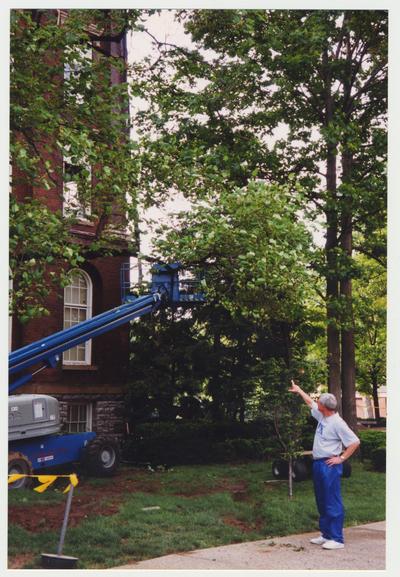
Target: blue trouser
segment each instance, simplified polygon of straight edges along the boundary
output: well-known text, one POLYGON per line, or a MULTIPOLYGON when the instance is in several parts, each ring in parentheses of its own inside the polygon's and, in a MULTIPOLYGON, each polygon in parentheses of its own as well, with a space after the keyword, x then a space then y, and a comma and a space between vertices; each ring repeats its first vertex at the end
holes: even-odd
POLYGON ((343 535, 344 509, 341 494, 341 478, 343 471, 343 464, 328 466, 325 459, 318 459, 313 462, 313 474, 314 488, 317 506, 320 517, 319 522, 319 526, 322 536, 326 539, 342 543, 344 542, 343 535))

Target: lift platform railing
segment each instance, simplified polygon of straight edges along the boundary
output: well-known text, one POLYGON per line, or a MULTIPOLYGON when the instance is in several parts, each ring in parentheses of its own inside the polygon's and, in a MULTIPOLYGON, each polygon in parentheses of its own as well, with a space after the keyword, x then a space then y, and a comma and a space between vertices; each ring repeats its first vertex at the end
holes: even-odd
POLYGON ((200 280, 196 278, 181 278, 182 272, 182 266, 179 262, 168 264, 154 264, 151 269, 152 277, 151 283, 147 283, 139 287, 131 282, 131 268, 129 263, 124 263, 121 268, 121 302, 133 302, 138 296, 133 293, 133 289, 140 291, 144 289, 153 292, 163 291, 167 296, 169 305, 176 305, 183 306, 206 301, 204 294, 200 289, 200 280))

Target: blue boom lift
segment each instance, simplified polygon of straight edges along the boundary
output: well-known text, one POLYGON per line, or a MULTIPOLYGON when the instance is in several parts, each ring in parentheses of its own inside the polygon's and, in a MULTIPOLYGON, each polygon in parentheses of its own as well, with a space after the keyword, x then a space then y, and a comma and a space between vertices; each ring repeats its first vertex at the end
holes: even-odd
MULTIPOLYGON (((57 399, 47 395, 20 394, 9 396, 9 474, 19 473, 25 475, 40 472, 43 468, 60 466, 70 463, 78 462, 90 473, 101 476, 109 476, 115 472, 119 463, 119 451, 117 443, 113 439, 99 437, 93 432, 62 434, 57 399)), ((152 269, 152 279, 148 293, 140 296, 130 295, 129 265, 121 269, 121 287, 122 305, 100 314, 67 329, 62 330, 14 351, 9 354, 10 393, 30 381, 34 375, 48 367, 55 367, 64 351, 142 316, 155 311, 161 306, 188 306, 205 300, 204 295, 197 291, 198 281, 179 278, 180 263, 154 265, 152 269)), ((29 477, 23 477, 11 485, 14 489, 26 486, 29 482, 29 477)))

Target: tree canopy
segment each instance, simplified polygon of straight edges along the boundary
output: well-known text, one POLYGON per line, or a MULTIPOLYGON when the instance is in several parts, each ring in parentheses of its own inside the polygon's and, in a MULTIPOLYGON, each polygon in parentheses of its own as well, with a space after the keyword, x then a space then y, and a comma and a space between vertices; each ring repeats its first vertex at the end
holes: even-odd
POLYGON ((352 284, 356 269, 354 265, 354 234, 359 232, 357 250, 383 262, 385 257, 384 237, 381 233, 386 207, 387 12, 378 10, 183 10, 177 15, 194 43, 193 49, 184 49, 171 43, 155 42, 162 55, 138 82, 138 94, 147 95, 149 106, 138 119, 146 151, 144 161, 149 193, 156 187, 161 192, 174 187, 189 197, 218 198, 246 185, 256 178, 272 184, 286 184, 295 197, 301 189, 302 217, 311 221, 318 220, 325 233, 325 248, 313 257, 313 266, 325 281, 328 381, 330 390, 343 400, 346 419, 355 427, 355 353, 352 284), (156 137, 147 138, 151 126, 156 130, 156 137))
POLYGON ((10 126, 10 156, 12 193, 10 197, 10 268, 14 289, 11 300, 11 311, 24 321, 47 312, 45 300, 53 280, 57 283, 65 281, 65 270, 82 262, 84 256, 112 253, 128 249, 119 242, 114 230, 124 230, 127 218, 132 217, 136 207, 137 162, 133 153, 134 147, 128 138, 129 122, 128 89, 124 58, 110 50, 111 42, 120 42, 127 28, 132 28, 140 16, 137 10, 69 10, 64 17, 58 10, 11 10, 10 126), (70 226, 79 221, 79 211, 82 206, 91 208, 84 215, 85 220, 92 223, 95 234, 92 242, 82 244, 69 238, 70 226), (76 208, 70 204, 64 214, 60 207, 66 200, 65 181, 75 182, 77 191, 76 208), (111 81, 118 76, 119 82, 111 81))
MULTIPOLYGON (((383 381, 384 285, 375 281, 385 267, 387 62, 387 10, 213 10, 175 10, 174 15, 192 42, 184 47, 154 36, 147 27, 148 10, 72 10, 60 22, 59 11, 13 10, 11 22, 11 155, 13 194, 10 205, 10 266, 14 287, 12 307, 22 321, 44 313, 50 280, 63 282, 67 269, 93 254, 135 253, 140 232, 139 212, 182 194, 192 207, 155 232, 159 241, 151 259, 178 260, 206 275, 209 304, 193 313, 196 335, 180 320, 182 334, 169 326, 153 334, 164 344, 173 333, 183 349, 186 338, 189 349, 182 356, 186 368, 196 366, 194 351, 213 360, 187 384, 175 377, 178 356, 162 357, 158 366, 146 347, 147 332, 134 334, 134 350, 149 359, 152 375, 164 374, 165 407, 174 403, 174 396, 202 392, 211 398, 215 419, 220 412, 242 417, 253 402, 261 406, 267 380, 281 385, 274 398, 287 389, 286 378, 305 366, 308 382, 318 374, 343 404, 343 416, 354 427, 356 375, 365 391, 383 381), (108 42, 121 39, 126 30, 148 31, 156 52, 125 69, 124 61, 110 53, 108 42), (42 198, 57 191, 62 197, 64 178, 76 183, 79 207, 64 214, 46 207, 42 198), (97 232, 92 243, 71 242, 70 228, 86 205, 90 207, 85 216, 97 232), (125 228, 126 219, 133 224, 132 243, 127 249, 112 232, 125 228), (129 119, 128 96, 141 97, 146 105, 129 119), (310 230, 318 229, 325 245, 314 243, 310 230), (137 138, 130 142, 127 130, 133 122, 137 138), (321 333, 325 330, 325 346, 321 354, 321 333), (321 356, 325 357, 326 371, 320 368, 321 356)), ((141 395, 145 389, 145 369, 139 367, 136 374, 141 395)))

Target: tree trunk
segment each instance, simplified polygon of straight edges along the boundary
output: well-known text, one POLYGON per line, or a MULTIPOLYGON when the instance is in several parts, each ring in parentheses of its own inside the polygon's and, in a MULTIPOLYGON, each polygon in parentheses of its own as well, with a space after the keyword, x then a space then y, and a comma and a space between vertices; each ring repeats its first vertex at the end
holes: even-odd
MULTIPOLYGON (((331 142, 327 144, 327 172, 326 179, 327 195, 325 212, 327 227, 325 250, 327 270, 326 277, 327 336, 328 391, 336 396, 338 404, 338 410, 341 414, 341 391, 340 368, 340 336, 338 327, 337 308, 337 303, 339 295, 339 284, 337 270, 337 258, 336 251, 338 243, 337 187, 337 159, 336 144, 331 142)), ((328 56, 325 50, 323 57, 325 92, 325 126, 329 127, 333 120, 334 111, 331 90, 331 76, 328 64, 328 56)))
POLYGON ((375 371, 373 371, 371 376, 372 384, 372 391, 374 410, 374 417, 379 420, 381 418, 380 411, 379 403, 378 390, 379 385, 378 382, 378 373, 375 371))
POLYGON ((285 322, 280 322, 280 328, 282 337, 283 345, 283 349, 284 361, 286 366, 289 371, 292 366, 292 356, 293 358, 292 349, 291 334, 290 325, 285 322))
POLYGON ((221 335, 218 328, 214 334, 213 343, 214 365, 212 374, 208 386, 208 391, 212 398, 211 406, 212 420, 215 422, 219 421, 223 416, 222 405, 222 397, 220 385, 220 355, 221 335))
MULTIPOLYGON (((339 296, 339 287, 337 275, 337 259, 335 250, 337 247, 337 217, 335 211, 326 213, 327 221, 327 231, 325 248, 327 265, 326 288, 327 324, 327 354, 328 376, 328 390, 337 398, 339 414, 342 414, 341 397, 341 381, 340 374, 341 370, 340 357, 340 334, 338 326, 337 309, 337 304, 339 296)), ((336 169, 336 159, 331 159, 332 163, 336 169)), ((336 193, 331 195, 336 197, 336 193)))
MULTIPOLYGON (((353 327, 348 329, 342 329, 341 336, 342 344, 342 394, 343 418, 353 430, 357 430, 356 399, 355 366, 355 356, 354 333, 353 327)), ((341 283, 341 293, 351 300, 351 280, 350 279, 341 283)), ((349 306, 352 305, 350 300, 349 306)))
POLYGON ((246 415, 245 406, 245 400, 243 395, 243 391, 240 392, 239 411, 239 422, 242 424, 246 423, 245 422, 245 413, 246 415))
MULTIPOLYGON (((352 429, 357 430, 356 399, 356 382, 355 359, 354 326, 354 321, 352 295, 352 274, 350 269, 341 279, 340 284, 340 293, 345 304, 346 316, 342 323, 341 335, 342 367, 342 392, 343 418, 352 429)), ((353 233, 352 218, 352 210, 351 193, 348 194, 345 188, 342 208, 341 229, 341 246, 344 256, 348 258, 348 264, 351 264, 352 254, 353 233)), ((345 151, 342 157, 342 177, 344 185, 351 181, 352 158, 351 154, 345 151)))
POLYGON ((290 454, 289 458, 288 477, 288 493, 289 499, 293 498, 293 458, 290 454))
MULTIPOLYGON (((327 319, 327 355, 328 377, 328 390, 336 397, 338 404, 338 412, 342 414, 341 386, 340 339, 338 324, 336 305, 339 295, 338 279, 335 274, 328 273, 326 285, 327 319)), ((336 268, 336 257, 332 252, 331 246, 337 237, 337 230, 335 226, 328 226, 326 246, 326 253, 327 265, 330 270, 336 268)))

